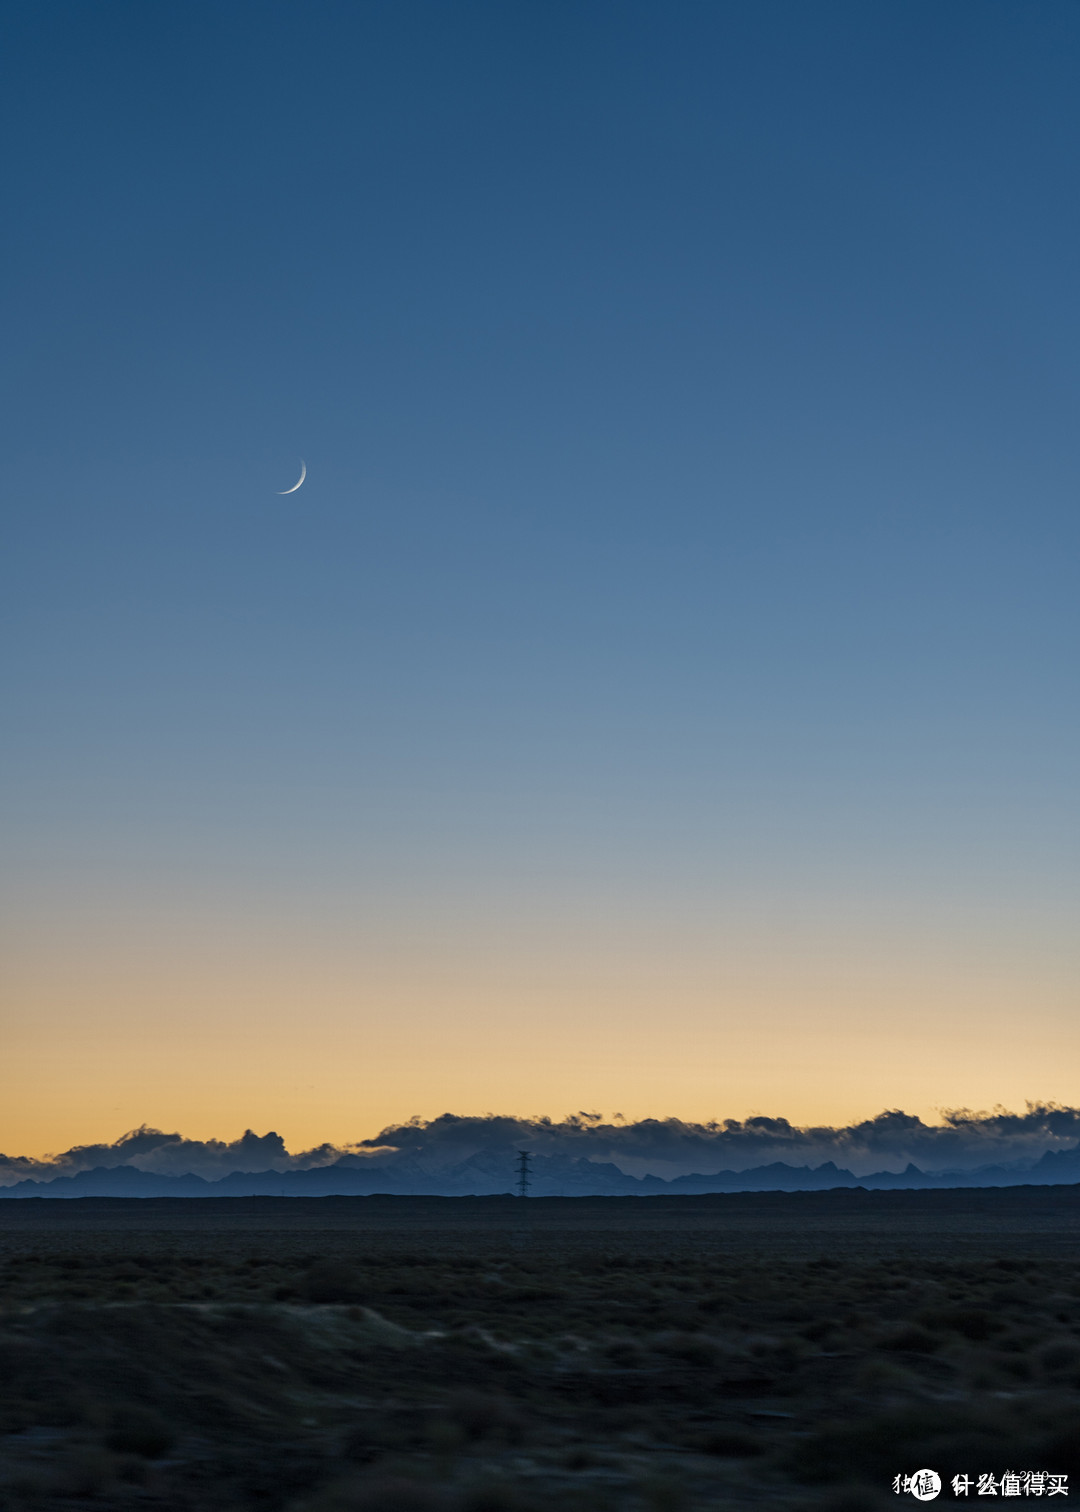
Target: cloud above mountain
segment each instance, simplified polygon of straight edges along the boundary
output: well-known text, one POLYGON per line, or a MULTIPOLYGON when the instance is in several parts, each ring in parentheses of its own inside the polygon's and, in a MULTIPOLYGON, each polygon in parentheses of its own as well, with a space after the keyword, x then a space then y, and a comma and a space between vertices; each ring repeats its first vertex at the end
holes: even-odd
POLYGON ((950 1110, 934 1125, 896 1109, 848 1126, 798 1126, 783 1118, 762 1116, 698 1123, 672 1118, 631 1121, 584 1111, 563 1118, 443 1115, 431 1120, 416 1118, 384 1129, 375 1137, 344 1145, 326 1144, 291 1153, 278 1133, 257 1134, 250 1130, 235 1140, 196 1140, 144 1126, 112 1142, 82 1145, 42 1159, 0 1155, 0 1186, 29 1178, 43 1180, 122 1165, 164 1176, 197 1175, 212 1181, 234 1172, 301 1171, 340 1162, 389 1170, 404 1166, 436 1176, 467 1161, 511 1158, 522 1147, 541 1157, 609 1163, 629 1175, 663 1177, 747 1170, 775 1162, 814 1166, 831 1161, 859 1175, 877 1171, 901 1171, 911 1162, 926 1172, 975 1170, 989 1164, 1024 1168, 1048 1152, 1080 1148, 1080 1108, 1030 1102, 1024 1112, 950 1110))
POLYGON ((114 1142, 74 1146, 65 1152, 38 1159, 0 1155, 0 1185, 28 1178, 38 1179, 74 1175, 81 1171, 126 1165, 159 1175, 197 1175, 212 1180, 236 1171, 253 1172, 298 1170, 331 1163, 344 1152, 331 1144, 290 1155, 281 1136, 273 1131, 261 1136, 249 1130, 236 1140, 191 1140, 179 1135, 144 1126, 126 1134, 114 1142))

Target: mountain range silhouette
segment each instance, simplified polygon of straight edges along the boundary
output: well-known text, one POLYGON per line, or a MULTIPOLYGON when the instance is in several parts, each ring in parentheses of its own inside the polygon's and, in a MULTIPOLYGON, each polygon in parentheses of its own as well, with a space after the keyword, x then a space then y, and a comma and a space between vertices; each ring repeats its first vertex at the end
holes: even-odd
MULTIPOLYGON (((192 1197, 378 1195, 482 1196, 509 1193, 515 1185, 511 1162, 496 1152, 486 1151, 434 1172, 407 1155, 387 1161, 347 1154, 329 1164, 301 1170, 234 1171, 213 1180, 194 1174, 167 1175, 143 1170, 131 1164, 106 1165, 46 1179, 27 1178, 0 1189, 0 1199, 104 1197, 192 1197)), ((932 1189, 1080 1183, 1080 1149, 1046 1152, 1033 1163, 984 1166, 968 1170, 925 1172, 911 1162, 903 1172, 882 1171, 858 1177, 830 1160, 813 1168, 777 1161, 746 1170, 682 1175, 666 1180, 653 1174, 635 1178, 612 1164, 581 1158, 536 1155, 530 1190, 532 1196, 616 1196, 768 1191, 809 1191, 842 1188, 887 1189, 932 1189)))

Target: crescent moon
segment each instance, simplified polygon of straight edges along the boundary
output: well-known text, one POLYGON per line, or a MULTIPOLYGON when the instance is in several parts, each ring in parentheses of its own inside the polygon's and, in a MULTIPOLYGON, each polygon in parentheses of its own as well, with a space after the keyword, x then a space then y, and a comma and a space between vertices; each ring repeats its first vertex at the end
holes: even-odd
POLYGON ((297 483, 287 490, 276 491, 282 496, 296 492, 304 482, 306 477, 306 464, 301 458, 301 474, 297 483))

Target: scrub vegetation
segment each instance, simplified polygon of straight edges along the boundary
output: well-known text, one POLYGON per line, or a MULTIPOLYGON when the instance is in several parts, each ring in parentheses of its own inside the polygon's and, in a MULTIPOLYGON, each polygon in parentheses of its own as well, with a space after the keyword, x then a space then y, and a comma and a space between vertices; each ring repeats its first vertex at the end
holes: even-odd
POLYGON ((973 1253, 986 1243, 861 1244, 822 1234, 641 1230, 500 1229, 201 1231, 196 1227, 121 1233, 102 1227, 67 1227, 5 1229, 0 1271, 0 1502, 12 1512, 92 1506, 194 1512, 255 1508, 273 1512, 685 1512, 712 1507, 862 1509, 893 1505, 892 1476, 930 1465, 943 1474, 1040 1469, 1080 1476, 1080 1261, 1069 1244, 1051 1254, 973 1253))

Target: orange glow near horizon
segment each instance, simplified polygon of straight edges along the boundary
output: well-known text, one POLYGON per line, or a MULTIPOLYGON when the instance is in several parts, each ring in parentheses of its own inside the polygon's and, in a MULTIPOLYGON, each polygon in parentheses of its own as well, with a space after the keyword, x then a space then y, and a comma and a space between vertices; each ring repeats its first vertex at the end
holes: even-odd
POLYGON ((696 920, 597 919, 455 920, 410 930, 388 920, 317 929, 282 920, 249 922, 188 904, 152 913, 129 907, 69 914, 63 927, 26 921, 6 966, 7 1002, 0 1151, 37 1156, 79 1143, 110 1141, 143 1122, 195 1138, 234 1138, 246 1127, 280 1132, 291 1149, 370 1138, 389 1123, 448 1112, 564 1115, 580 1109, 694 1121, 766 1113, 800 1123, 845 1124, 898 1106, 933 1123, 943 1107, 1022 1107, 1028 1098, 1076 1102, 1080 1043, 1067 960, 1024 930, 1015 938, 991 928, 887 928, 865 918, 857 931, 847 910, 804 912, 800 925, 722 914, 696 920))

